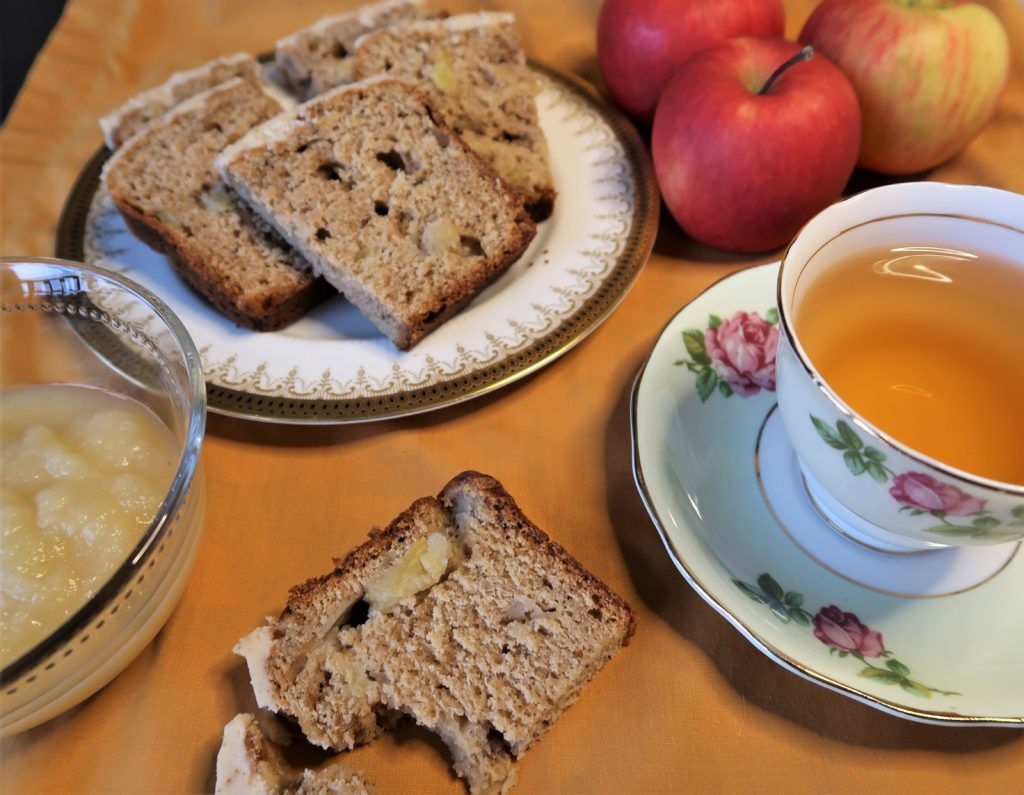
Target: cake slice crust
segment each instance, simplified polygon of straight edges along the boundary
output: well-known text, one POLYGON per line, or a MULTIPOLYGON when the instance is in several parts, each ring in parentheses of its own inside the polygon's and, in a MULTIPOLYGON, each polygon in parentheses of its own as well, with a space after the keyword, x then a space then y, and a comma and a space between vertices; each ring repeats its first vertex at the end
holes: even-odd
POLYGON ((504 791, 515 781, 515 760, 544 733, 596 673, 628 641, 636 626, 633 612, 625 602, 527 519, 513 499, 494 478, 468 471, 451 480, 437 497, 418 500, 388 527, 337 563, 334 572, 292 588, 285 612, 239 644, 264 707, 293 717, 311 742, 340 751, 374 738, 389 716, 406 715, 438 734, 451 749, 455 768, 474 793, 504 791), (380 599, 382 581, 398 600, 380 599))
POLYGON ((434 18, 442 15, 423 8, 423 0, 386 0, 362 6, 352 11, 322 18, 312 25, 281 39, 276 43, 275 60, 285 80, 300 98, 308 99, 341 85, 353 82, 352 69, 353 65, 352 56, 356 40, 362 35, 382 27, 404 21, 434 18))
POLYGON ((236 199, 217 174, 213 164, 218 153, 257 124, 278 115, 283 107, 251 81, 235 78, 191 98, 152 123, 118 150, 105 166, 103 178, 112 200, 133 232, 151 247, 168 255, 179 275, 218 309, 242 326, 269 331, 289 324, 332 292, 313 274, 310 265, 280 239, 271 227, 236 199))
POLYGON ((259 78, 259 63, 248 53, 237 53, 212 60, 196 68, 174 73, 163 84, 139 93, 99 120, 108 149, 115 150, 150 123, 182 102, 219 84, 236 77, 256 82, 259 78))

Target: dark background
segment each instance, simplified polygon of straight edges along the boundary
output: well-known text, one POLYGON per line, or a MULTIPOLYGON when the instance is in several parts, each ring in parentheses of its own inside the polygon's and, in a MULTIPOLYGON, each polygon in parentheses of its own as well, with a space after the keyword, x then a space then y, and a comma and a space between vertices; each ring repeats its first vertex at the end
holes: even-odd
POLYGON ((0 0, 0 124, 4 121, 32 63, 59 17, 65 4, 65 0, 0 0))

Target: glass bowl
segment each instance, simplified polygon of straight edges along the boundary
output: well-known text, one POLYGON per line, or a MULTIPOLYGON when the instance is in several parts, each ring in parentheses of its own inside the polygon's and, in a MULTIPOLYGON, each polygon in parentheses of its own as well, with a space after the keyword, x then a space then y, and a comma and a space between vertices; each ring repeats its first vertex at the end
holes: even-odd
POLYGON ((181 596, 198 551, 206 497, 199 459, 206 419, 206 392, 198 352, 181 322, 161 300, 141 286, 117 274, 74 262, 32 258, 0 258, 0 387, 4 389, 52 384, 73 384, 99 388, 135 400, 155 414, 171 432, 178 457, 174 476, 155 516, 129 554, 85 603, 29 649, 12 649, 0 672, 0 736, 15 734, 58 715, 99 690, 133 660, 163 626, 181 596))

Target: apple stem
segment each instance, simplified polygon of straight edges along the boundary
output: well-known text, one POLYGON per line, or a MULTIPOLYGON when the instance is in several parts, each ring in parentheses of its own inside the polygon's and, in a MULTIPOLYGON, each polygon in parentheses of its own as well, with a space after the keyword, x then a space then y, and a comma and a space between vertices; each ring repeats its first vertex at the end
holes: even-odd
POLYGON ((781 65, 772 73, 758 92, 758 95, 763 95, 767 93, 783 72, 799 62, 806 61, 813 57, 814 53, 813 47, 809 45, 804 47, 801 51, 789 59, 781 65))

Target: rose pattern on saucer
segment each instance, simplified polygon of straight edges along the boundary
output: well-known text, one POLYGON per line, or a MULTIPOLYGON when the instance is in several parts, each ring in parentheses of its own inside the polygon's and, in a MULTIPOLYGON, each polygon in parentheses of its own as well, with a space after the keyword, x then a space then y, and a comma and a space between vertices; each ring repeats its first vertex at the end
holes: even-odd
POLYGON ((813 635, 829 648, 829 652, 841 658, 853 657, 865 665, 858 675, 882 684, 898 685, 907 692, 923 698, 931 698, 933 693, 949 696, 961 695, 961 693, 934 688, 912 679, 910 668, 897 659, 885 647, 881 632, 868 627, 853 613, 844 611, 835 605, 822 606, 814 616, 803 608, 804 598, 800 592, 785 591, 769 573, 764 572, 757 579, 757 587, 736 579, 732 582, 752 600, 767 606, 782 623, 792 622, 804 627, 812 628, 813 635), (869 662, 868 658, 884 661, 884 667, 869 662))
POLYGON ((812 620, 814 628, 813 632, 816 638, 836 650, 850 654, 859 653, 866 657, 879 658, 885 653, 884 642, 880 632, 872 630, 862 623, 855 614, 844 612, 833 604, 819 610, 812 620))
POLYGON ((703 403, 717 390, 724 398, 737 394, 743 398, 759 394, 762 390, 776 391, 776 355, 779 337, 777 309, 771 308, 762 316, 756 312, 738 311, 725 320, 715 314, 709 315, 706 330, 693 328, 682 331, 684 347, 690 358, 678 360, 673 364, 686 367, 688 371, 697 375, 696 389, 703 403))
POLYGON ((892 498, 902 504, 898 510, 916 516, 928 515, 939 521, 939 525, 923 528, 927 532, 953 537, 966 537, 995 540, 1015 538, 1020 532, 996 529, 1024 527, 1024 505, 1014 506, 1009 518, 999 519, 986 508, 986 500, 971 495, 951 484, 943 482, 923 472, 905 472, 897 474, 885 464, 886 455, 878 449, 864 443, 850 425, 842 419, 837 421, 834 428, 819 418, 809 415, 820 438, 831 447, 842 452, 845 465, 854 476, 866 474, 879 484, 891 483, 889 493, 892 498), (949 516, 962 521, 949 522, 949 516))

